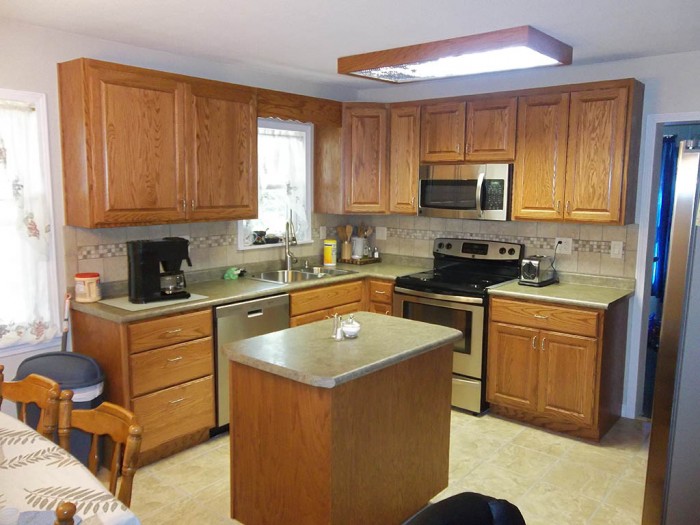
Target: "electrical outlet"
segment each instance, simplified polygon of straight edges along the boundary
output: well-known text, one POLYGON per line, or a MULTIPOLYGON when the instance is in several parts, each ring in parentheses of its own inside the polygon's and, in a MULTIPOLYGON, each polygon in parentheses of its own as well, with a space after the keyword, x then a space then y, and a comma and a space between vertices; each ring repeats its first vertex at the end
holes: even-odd
POLYGON ((610 246, 610 258, 622 258, 623 254, 623 241, 611 241, 610 246))
POLYGON ((375 239, 378 240, 386 240, 387 238, 387 228, 385 227, 377 226, 375 230, 375 239))
POLYGON ((326 232, 327 234, 326 227, 327 226, 320 226, 319 229, 319 236, 321 240, 324 240, 326 237, 326 232))
POLYGON ((558 255, 570 255, 572 252, 572 238, 555 238, 555 253, 558 255))

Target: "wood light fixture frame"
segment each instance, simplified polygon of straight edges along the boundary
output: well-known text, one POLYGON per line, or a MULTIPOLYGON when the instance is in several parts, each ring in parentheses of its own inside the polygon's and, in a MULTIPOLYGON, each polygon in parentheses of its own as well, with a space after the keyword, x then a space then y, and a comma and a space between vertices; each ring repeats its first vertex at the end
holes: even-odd
POLYGON ((362 74, 367 71, 388 67, 394 67, 437 60, 442 58, 491 51, 520 46, 529 48, 557 61, 557 65, 571 65, 573 51, 572 47, 530 26, 521 26, 479 34, 373 52, 342 57, 337 60, 337 73, 393 83, 435 79, 441 77, 415 78, 407 80, 395 80, 362 74))

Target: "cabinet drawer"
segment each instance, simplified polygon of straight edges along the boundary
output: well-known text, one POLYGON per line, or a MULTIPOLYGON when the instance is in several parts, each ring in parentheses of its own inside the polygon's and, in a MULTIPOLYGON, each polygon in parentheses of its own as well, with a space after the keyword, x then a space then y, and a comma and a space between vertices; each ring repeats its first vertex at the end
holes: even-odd
POLYGON ((131 383, 133 396, 141 395, 205 376, 213 374, 213 354, 212 337, 206 338, 139 353, 130 356, 131 383))
POLYGON ((210 309, 195 312, 159 318, 133 323, 128 326, 129 342, 129 352, 134 353, 210 336, 212 332, 212 317, 210 309))
POLYGON ((392 305, 383 303, 375 302, 371 302, 369 305, 369 311, 375 313, 384 314, 389 316, 393 315, 393 310, 392 305))
POLYGON ((330 309, 324 309, 300 315, 294 316, 290 318, 290 327, 294 327, 299 326, 324 319, 330 317, 330 309))
POLYGON ((143 428, 142 452, 156 447, 175 438, 189 434, 205 428, 211 428, 215 426, 214 409, 214 388, 213 375, 133 399, 133 410, 143 428))
POLYGON ((598 320, 601 313, 596 310, 574 308, 545 303, 509 300, 500 298, 492 298, 491 303, 491 320, 511 324, 593 337, 598 337, 598 320))
POLYGON ((393 299, 393 293, 394 283, 386 281, 369 280, 369 301, 373 302, 391 304, 393 299))
POLYGON ((327 309, 345 304, 362 301, 363 289, 364 281, 356 281, 350 283, 326 286, 290 294, 290 315, 295 316, 319 310, 327 309))

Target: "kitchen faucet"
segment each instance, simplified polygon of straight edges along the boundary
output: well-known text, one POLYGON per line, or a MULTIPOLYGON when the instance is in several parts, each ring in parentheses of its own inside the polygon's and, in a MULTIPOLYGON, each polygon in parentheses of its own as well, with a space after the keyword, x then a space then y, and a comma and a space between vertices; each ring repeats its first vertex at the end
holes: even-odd
POLYGON ((289 221, 286 223, 285 236, 286 269, 288 271, 292 270, 292 265, 297 262, 297 259, 290 250, 290 246, 297 245, 297 241, 295 233, 295 227, 292 221, 292 212, 290 209, 290 214, 289 221))

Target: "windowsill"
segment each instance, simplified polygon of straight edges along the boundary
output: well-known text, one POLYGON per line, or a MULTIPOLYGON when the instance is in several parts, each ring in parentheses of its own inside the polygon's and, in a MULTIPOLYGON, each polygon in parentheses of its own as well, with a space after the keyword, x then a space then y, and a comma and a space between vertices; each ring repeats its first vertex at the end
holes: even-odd
POLYGON ((4 358, 20 355, 24 353, 44 351, 48 351, 52 350, 56 351, 60 350, 62 336, 60 336, 44 342, 36 344, 21 344, 0 348, 0 355, 4 358))
MULTIPOLYGON (((250 245, 238 246, 238 250, 256 250, 261 249, 280 248, 284 249, 285 244, 283 241, 278 243, 264 244, 254 245, 250 245)), ((313 240, 307 240, 303 241, 297 241, 296 245, 292 245, 292 249, 295 246, 313 244, 313 240)))

